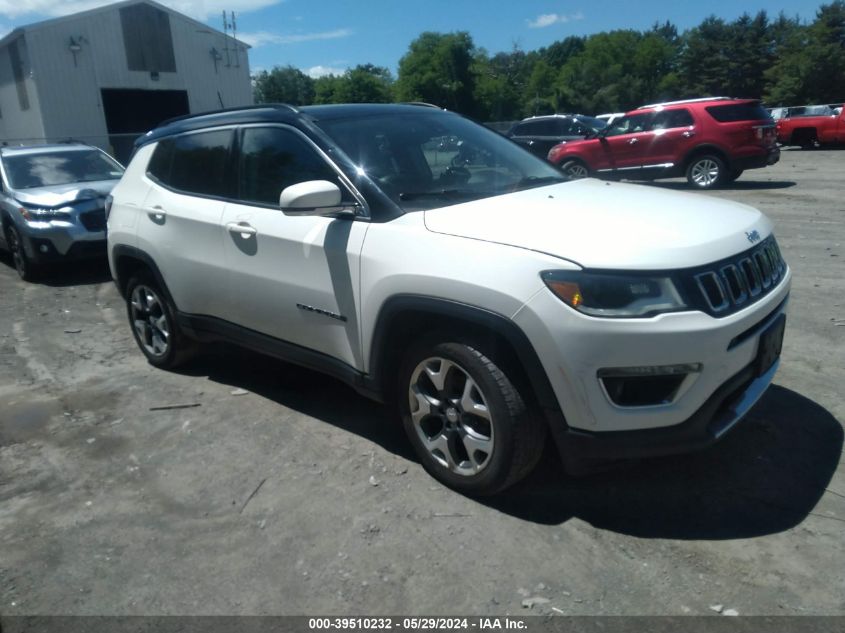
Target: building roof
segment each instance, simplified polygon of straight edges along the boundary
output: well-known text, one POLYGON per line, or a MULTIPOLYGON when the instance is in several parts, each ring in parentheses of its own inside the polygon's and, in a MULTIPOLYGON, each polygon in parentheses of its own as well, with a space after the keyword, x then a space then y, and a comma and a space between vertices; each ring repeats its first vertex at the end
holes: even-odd
MULTIPOLYGON (((222 36, 227 36, 233 39, 231 34, 225 34, 221 31, 152 0, 124 0, 100 7, 17 27, 0 40, 0 48, 27 32, 36 31, 63 21, 114 11, 130 5, 145 4, 152 6, 169 14, 192 23, 203 30, 210 30, 222 36)), ((234 41, 248 49, 252 47, 240 40, 234 41)))

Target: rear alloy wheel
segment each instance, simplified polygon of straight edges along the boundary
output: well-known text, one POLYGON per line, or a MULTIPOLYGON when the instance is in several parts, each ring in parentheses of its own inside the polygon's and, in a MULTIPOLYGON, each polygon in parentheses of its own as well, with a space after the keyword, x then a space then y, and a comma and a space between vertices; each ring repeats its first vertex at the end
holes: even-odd
POLYGON ((399 379, 399 404, 405 429, 425 469, 444 484, 467 494, 486 495, 495 493, 511 485, 528 474, 540 457, 545 436, 545 427, 540 418, 531 413, 514 385, 496 364, 479 351, 464 343, 450 343, 418 346, 407 355, 399 379))
POLYGON ((590 176, 590 171, 584 163, 578 160, 571 159, 563 162, 560 166, 561 171, 572 180, 581 179, 586 178, 590 176))
POLYGON ((6 230, 6 241, 12 257, 15 268, 20 278, 25 281, 31 281, 35 279, 37 270, 36 266, 32 261, 25 251, 24 245, 20 234, 15 226, 9 225, 6 230))
POLYGON ((128 316, 136 343, 152 365, 163 368, 172 368, 184 363, 192 354, 193 346, 180 331, 174 317, 174 310, 155 282, 146 276, 132 278, 127 287, 127 308, 128 316))
POLYGON ((727 172, 725 164, 722 159, 714 155, 702 155, 694 158, 688 166, 686 176, 689 184, 698 189, 711 189, 720 186, 725 180, 727 176, 727 172))

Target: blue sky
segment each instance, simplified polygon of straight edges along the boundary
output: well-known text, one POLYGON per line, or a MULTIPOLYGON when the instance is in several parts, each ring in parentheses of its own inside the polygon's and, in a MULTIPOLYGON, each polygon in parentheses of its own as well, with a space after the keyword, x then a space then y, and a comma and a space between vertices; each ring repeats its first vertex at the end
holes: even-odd
MULTIPOLYGON (((773 18, 781 11, 811 22, 821 2, 806 0, 783 0, 772 2, 749 0, 710 0, 706 2, 669 2, 663 0, 614 1, 610 0, 367 0, 360 2, 337 0, 158 0, 163 4, 222 29, 222 9, 236 11, 239 37, 251 44, 250 62, 252 69, 269 69, 276 65, 293 65, 314 76, 365 63, 387 66, 395 74, 400 57, 407 51, 409 43, 423 31, 468 31, 477 45, 491 52, 508 51, 516 44, 524 50, 532 50, 566 37, 622 28, 647 29, 656 21, 670 20, 682 30, 695 25, 711 13, 731 21, 746 11, 752 14, 765 9, 773 18)), ((0 31, 5 32, 16 26, 110 3, 103 0, 0 0, 0 31)))

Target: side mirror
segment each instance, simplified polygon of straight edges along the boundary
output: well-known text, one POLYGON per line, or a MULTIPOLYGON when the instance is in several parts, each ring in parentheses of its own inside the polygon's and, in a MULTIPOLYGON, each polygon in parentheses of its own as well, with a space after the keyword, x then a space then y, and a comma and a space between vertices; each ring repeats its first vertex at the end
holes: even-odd
POLYGON ((323 180, 315 180, 298 183, 287 187, 280 194, 279 204, 283 214, 291 216, 322 216, 355 215, 354 207, 341 206, 342 195, 339 187, 334 183, 323 180))

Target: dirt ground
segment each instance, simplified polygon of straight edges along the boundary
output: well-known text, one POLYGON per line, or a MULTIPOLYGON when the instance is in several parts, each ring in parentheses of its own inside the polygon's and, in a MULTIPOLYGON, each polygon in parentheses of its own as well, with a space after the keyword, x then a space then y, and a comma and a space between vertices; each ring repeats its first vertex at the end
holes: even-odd
MULTIPOLYGON (((551 450, 530 479, 499 497, 482 503, 456 494, 433 481, 415 460, 401 430, 384 409, 331 379, 256 355, 220 348, 181 374, 157 370, 147 364, 133 342, 122 303, 104 265, 70 266, 38 285, 19 281, 7 257, 0 260, 0 614, 715 614, 717 606, 749 615, 845 614, 845 476, 842 463, 845 369, 845 151, 786 151, 776 167, 748 172, 731 188, 709 194, 761 207, 775 222, 780 246, 795 274, 782 365, 774 385, 747 419, 713 449, 694 455, 645 461, 585 479, 567 477, 551 450), (196 405, 189 408, 153 410, 173 404, 196 405)), ((681 180, 651 186, 686 189, 681 180)))

